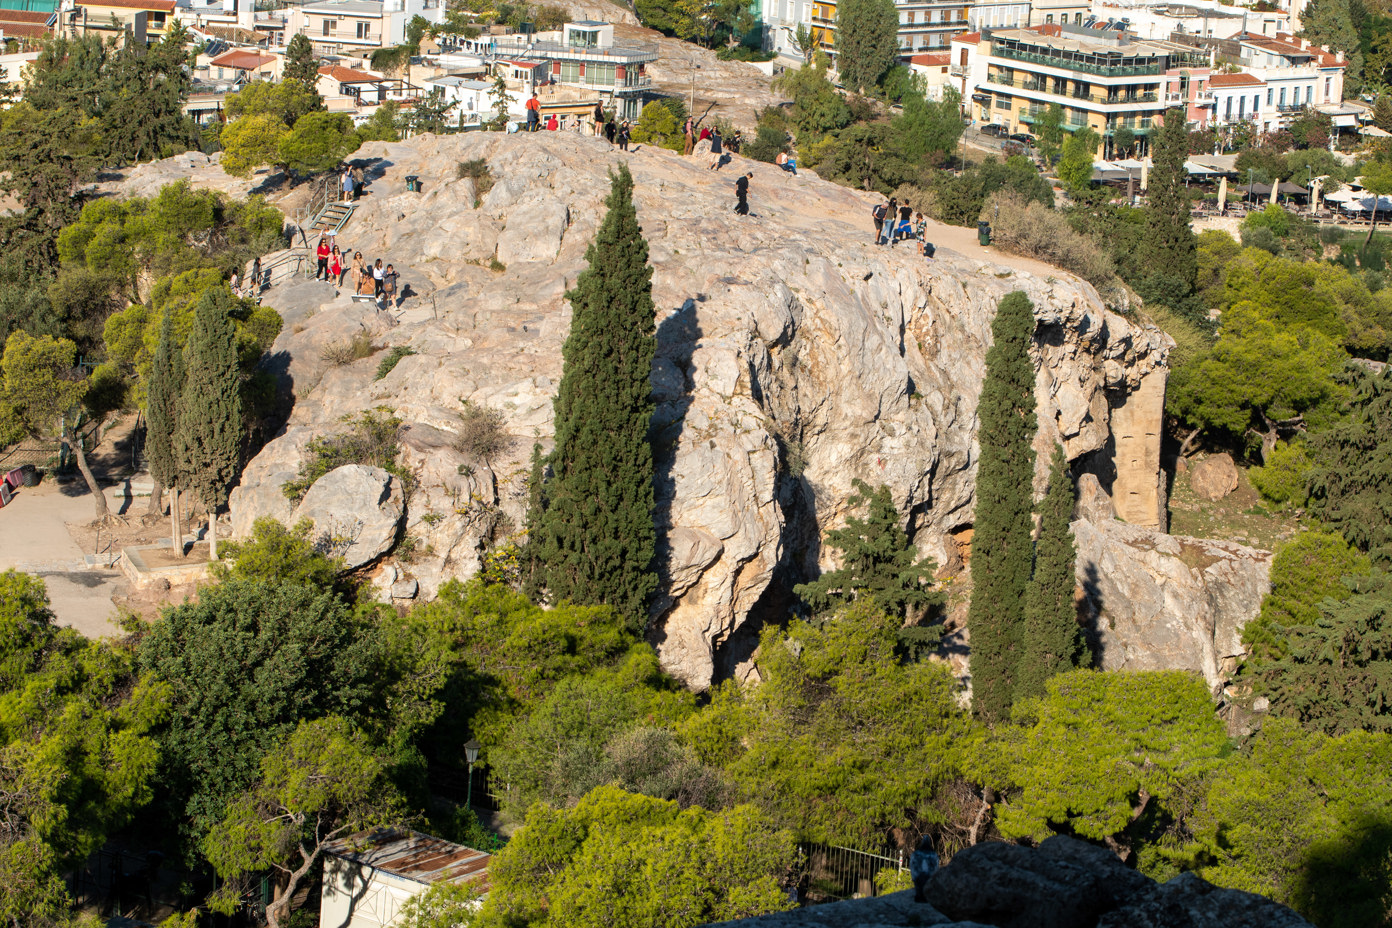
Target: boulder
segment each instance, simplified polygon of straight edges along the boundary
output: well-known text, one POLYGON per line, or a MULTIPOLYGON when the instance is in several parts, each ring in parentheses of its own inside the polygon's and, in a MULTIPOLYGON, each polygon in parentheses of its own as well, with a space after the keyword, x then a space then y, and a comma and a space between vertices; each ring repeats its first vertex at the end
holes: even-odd
POLYGON ((333 554, 342 557, 349 569, 360 567, 385 554, 395 543, 404 514, 404 508, 400 480, 381 468, 359 465, 344 465, 319 478, 307 492, 294 514, 294 520, 308 519, 313 522, 317 543, 333 554))
POLYGON ((1205 500, 1212 501, 1220 500, 1235 490, 1239 482, 1239 474, 1230 454, 1221 453, 1208 456, 1194 465, 1190 471, 1190 484, 1196 495, 1205 500))
POLYGON ((1258 613, 1263 598, 1270 590, 1271 553, 1231 543, 1169 535, 1114 520, 1098 522, 1080 519, 1072 524, 1077 550, 1076 575, 1087 601, 1089 630, 1103 670, 1148 670, 1185 669, 1201 673, 1212 688, 1224 682, 1224 660, 1242 654, 1241 628, 1258 613))
POLYGON ((1075 517, 1096 524, 1103 524, 1115 520, 1117 514, 1110 495, 1104 490, 1095 474, 1085 472, 1077 480, 1077 499, 1075 509, 1075 517))
POLYGON ((915 925, 949 928, 1263 928, 1311 928, 1308 922, 1286 907, 1258 895, 1216 887, 1192 874, 1183 874, 1161 885, 1124 865, 1109 851, 1070 837, 1054 835, 1035 848, 1000 842, 979 844, 960 851, 925 884, 923 901, 916 901, 913 890, 867 899, 858 899, 721 923, 708 928, 908 928, 915 925))

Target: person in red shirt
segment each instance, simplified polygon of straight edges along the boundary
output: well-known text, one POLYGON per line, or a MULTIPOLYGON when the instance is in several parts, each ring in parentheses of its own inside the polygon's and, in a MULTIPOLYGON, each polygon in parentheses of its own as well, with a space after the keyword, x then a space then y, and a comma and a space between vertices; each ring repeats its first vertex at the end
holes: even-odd
POLYGON ((527 120, 527 131, 534 132, 538 130, 539 126, 539 101, 535 91, 525 105, 527 120))
POLYGON ((316 280, 321 279, 328 279, 328 267, 331 250, 326 237, 321 236, 316 251, 317 261, 316 280))
POLYGON ((333 282, 337 285, 340 283, 342 268, 342 259, 338 245, 333 245, 328 269, 332 277, 333 282))
POLYGON ((553 113, 548 118, 546 125, 546 130, 555 131, 558 127, 558 123, 556 115, 553 113))

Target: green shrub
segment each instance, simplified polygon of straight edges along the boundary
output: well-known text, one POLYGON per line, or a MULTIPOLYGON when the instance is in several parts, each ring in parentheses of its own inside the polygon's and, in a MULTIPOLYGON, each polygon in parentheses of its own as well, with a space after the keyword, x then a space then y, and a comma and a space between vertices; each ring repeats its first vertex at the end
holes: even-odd
POLYGON ((502 411, 466 400, 463 404, 460 426, 454 444, 456 449, 474 459, 486 461, 511 447, 515 440, 507 432, 505 418, 502 411))
POLYGON ((399 451, 398 434, 401 420, 392 416, 385 416, 375 411, 364 411, 356 418, 348 416, 342 420, 350 426, 346 431, 310 441, 306 447, 309 456, 301 465, 298 477, 284 484, 282 489, 287 498, 298 502, 318 479, 338 467, 350 464, 380 467, 409 481, 410 475, 395 462, 399 451))
POLYGON ((1271 592, 1264 598, 1259 615, 1243 628, 1242 640, 1254 658, 1280 657, 1287 649, 1286 639, 1289 627, 1314 625, 1319 619, 1319 603, 1327 599, 1343 601, 1350 597, 1351 592, 1343 577, 1366 575, 1372 570, 1367 557, 1350 546, 1343 536, 1333 532, 1303 531, 1278 550, 1272 562, 1271 575, 1271 592))
POLYGON ((472 160, 458 162, 456 172, 456 179, 463 179, 467 178, 473 180, 477 197, 483 197, 494 186, 495 180, 490 167, 485 159, 477 158, 472 160))
POLYGON ((375 381, 380 380, 389 375, 402 358, 416 354, 415 350, 407 346, 394 346, 380 361, 374 377, 375 381))
POLYGON ((1278 443, 1268 457, 1264 466, 1250 468, 1248 475, 1251 482, 1264 499, 1276 504, 1302 506, 1307 498, 1307 478, 1313 465, 1303 441, 1295 441, 1288 443, 1278 443))
POLYGON ((1104 291, 1114 288, 1119 284, 1113 261, 1105 248, 1091 236, 1075 231, 1064 214, 1034 200, 1028 200, 1014 190, 1002 189, 993 194, 980 212, 980 219, 992 223, 993 243, 1005 250, 1016 254, 1041 260, 1072 272, 1104 291))

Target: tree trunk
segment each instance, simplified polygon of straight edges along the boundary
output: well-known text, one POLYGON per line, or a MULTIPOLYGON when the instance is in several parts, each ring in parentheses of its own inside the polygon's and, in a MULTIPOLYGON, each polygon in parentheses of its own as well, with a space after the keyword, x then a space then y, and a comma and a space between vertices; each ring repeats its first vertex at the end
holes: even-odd
POLYGON ((1364 249, 1367 249, 1371 242, 1376 228, 1376 216, 1377 212, 1376 208, 1378 199, 1375 195, 1374 200, 1374 205, 1375 207, 1372 214, 1372 220, 1369 232, 1364 244, 1364 249))
POLYGON ((73 452, 79 469, 89 490, 95 499, 95 519, 99 521, 107 519, 109 515, 109 511, 106 499, 89 466, 83 449, 80 434, 74 439, 65 439, 65 442, 73 452))
POLYGON ((171 488, 170 516, 171 520, 171 549, 182 558, 184 553, 182 541, 179 491, 177 487, 171 488))
POLYGON ((1194 429, 1183 441, 1177 455, 1180 458, 1185 457, 1189 451, 1193 443, 1195 442, 1202 431, 1202 427, 1194 429))
POLYGON ((216 528, 216 506, 208 506, 209 549, 210 561, 216 561, 218 558, 217 551, 216 528))
POLYGON ((147 508, 147 516, 158 518, 163 512, 163 493, 164 489, 162 485, 159 481, 152 478, 153 483, 150 501, 147 508))
POLYGON ((282 918, 290 914, 289 907, 302 879, 308 874, 320 854, 323 846, 322 842, 314 847, 313 853, 306 853, 301 845, 302 865, 288 874, 287 884, 284 890, 266 907, 267 928, 279 928, 282 918))

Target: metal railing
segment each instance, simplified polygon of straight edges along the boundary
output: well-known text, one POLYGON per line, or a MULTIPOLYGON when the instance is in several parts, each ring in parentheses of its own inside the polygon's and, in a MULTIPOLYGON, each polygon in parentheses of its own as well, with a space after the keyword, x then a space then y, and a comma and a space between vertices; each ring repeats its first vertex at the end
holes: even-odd
POLYGON ((657 43, 626 43, 616 42, 610 46, 578 46, 547 40, 540 40, 524 43, 513 41, 507 42, 480 40, 496 54, 525 56, 530 55, 540 55, 550 58, 617 58, 647 61, 656 60, 660 54, 657 43))
POLYGON ((873 853, 834 845, 820 844, 801 844, 800 848, 805 858, 807 895, 816 899, 826 900, 870 897, 877 895, 874 876, 885 869, 903 871, 907 863, 902 852, 887 850, 883 853, 873 853))
POLYGON ((1157 76, 1162 72, 1160 63, 1137 65, 1106 65, 1058 55, 1050 55, 1028 52, 1018 49, 998 45, 993 47, 992 54, 997 57, 1103 76, 1115 77, 1134 76, 1157 76))

